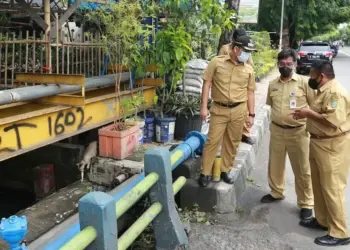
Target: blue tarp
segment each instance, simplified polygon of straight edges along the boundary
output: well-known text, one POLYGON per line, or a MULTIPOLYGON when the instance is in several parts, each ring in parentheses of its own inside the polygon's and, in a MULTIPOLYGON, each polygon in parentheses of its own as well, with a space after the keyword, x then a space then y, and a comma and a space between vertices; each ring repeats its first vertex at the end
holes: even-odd
MULTIPOLYGON (((82 3, 81 3, 78 9, 83 10, 94 10, 100 7, 100 6, 104 6, 106 4, 92 3, 88 2, 84 2, 82 3)), ((188 3, 181 2, 180 4, 181 8, 190 8, 190 1, 186 2, 188 3)), ((118 2, 118 0, 105 0, 108 2, 106 3, 114 2, 118 2)), ((161 4, 164 4, 169 1, 167 0, 161 0, 161 4)), ((69 0, 69 3, 72 4, 76 2, 76 0, 69 0)))

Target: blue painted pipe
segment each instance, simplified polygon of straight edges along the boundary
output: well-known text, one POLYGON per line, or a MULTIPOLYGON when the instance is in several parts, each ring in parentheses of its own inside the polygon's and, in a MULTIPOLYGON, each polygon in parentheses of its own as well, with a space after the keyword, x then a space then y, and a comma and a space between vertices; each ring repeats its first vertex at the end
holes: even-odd
POLYGON ((206 136, 196 131, 192 131, 186 136, 185 141, 177 146, 173 151, 173 153, 180 150, 183 152, 183 156, 172 166, 172 170, 173 170, 189 157, 194 155, 195 152, 201 152, 205 143, 206 139, 206 136))
MULTIPOLYGON (((177 146, 172 152, 172 154, 180 150, 184 153, 181 159, 172 166, 172 171, 178 166, 190 156, 194 154, 194 152, 202 151, 206 140, 206 136, 196 131, 191 131, 186 137, 185 141, 177 146)), ((68 228, 65 232, 60 235, 53 241, 47 244, 42 250, 57 250, 61 247, 76 235, 80 232, 80 227, 79 222, 68 228)), ((127 194, 132 188, 144 179, 145 176, 143 172, 135 179, 127 185, 119 192, 114 196, 115 201, 117 201, 127 194)))

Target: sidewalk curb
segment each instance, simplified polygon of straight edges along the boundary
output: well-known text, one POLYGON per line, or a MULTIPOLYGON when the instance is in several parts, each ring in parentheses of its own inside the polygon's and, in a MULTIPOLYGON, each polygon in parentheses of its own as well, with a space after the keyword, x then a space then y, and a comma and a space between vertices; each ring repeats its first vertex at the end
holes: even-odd
MULTIPOLYGON (((201 159, 197 159, 195 164, 193 161, 190 163, 184 162, 183 167, 188 169, 186 173, 196 172, 196 175, 192 174, 190 176, 186 176, 188 179, 183 189, 180 193, 180 206, 183 207, 192 208, 194 204, 198 205, 200 210, 206 212, 231 213, 235 211, 237 203, 247 186, 248 178, 255 163, 255 159, 263 137, 270 124, 270 115, 271 111, 270 106, 265 105, 266 92, 256 105, 257 115, 251 133, 251 137, 257 142, 253 146, 243 143, 240 144, 231 173, 234 177, 234 184, 230 185, 223 182, 216 183, 214 182, 210 183, 206 188, 199 187, 197 183, 201 164, 201 159)), ((264 80, 262 79, 263 84, 267 84, 269 74, 273 74, 273 69, 264 80)))

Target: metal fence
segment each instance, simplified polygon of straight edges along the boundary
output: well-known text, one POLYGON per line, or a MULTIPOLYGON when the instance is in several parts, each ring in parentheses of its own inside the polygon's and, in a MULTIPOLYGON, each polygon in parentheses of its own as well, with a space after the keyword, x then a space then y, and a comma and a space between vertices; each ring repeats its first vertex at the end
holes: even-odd
POLYGON ((35 31, 31 32, 27 31, 14 33, 4 32, 0 33, 0 88, 4 89, 17 87, 15 80, 15 74, 27 72, 36 73, 48 73, 71 74, 83 74, 87 77, 97 76, 101 75, 101 69, 103 65, 104 57, 104 50, 100 40, 101 38, 99 34, 91 34, 85 33, 79 42, 70 42, 65 35, 57 36, 57 38, 51 41, 45 40, 43 33, 37 34, 35 31))

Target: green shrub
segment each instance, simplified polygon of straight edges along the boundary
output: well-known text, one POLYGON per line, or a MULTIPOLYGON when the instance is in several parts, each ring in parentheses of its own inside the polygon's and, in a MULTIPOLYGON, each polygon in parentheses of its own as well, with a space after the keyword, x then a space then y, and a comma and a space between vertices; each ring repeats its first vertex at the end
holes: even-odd
POLYGON ((251 36, 255 43, 256 49, 257 47, 258 52, 254 53, 253 52, 254 70, 255 74, 257 78, 258 78, 264 75, 270 71, 276 64, 276 59, 278 51, 271 48, 270 37, 268 32, 264 31, 262 32, 257 32, 255 33, 251 36))

